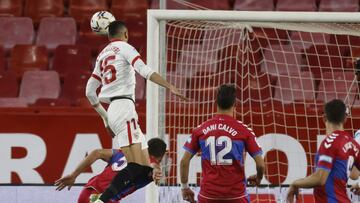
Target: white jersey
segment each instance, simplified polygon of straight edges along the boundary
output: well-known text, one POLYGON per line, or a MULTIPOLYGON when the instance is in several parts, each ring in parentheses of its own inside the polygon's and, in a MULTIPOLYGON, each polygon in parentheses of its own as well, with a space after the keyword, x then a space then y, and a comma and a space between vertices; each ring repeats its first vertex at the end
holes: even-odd
POLYGON ((140 57, 140 55, 135 48, 130 45, 126 42, 117 40, 110 43, 101 51, 97 58, 95 66, 92 77, 100 81, 102 86, 99 96, 99 101, 109 103, 112 97, 121 96, 126 96, 135 99, 135 84, 136 86, 135 71, 137 71, 144 78, 148 79, 154 71, 150 68, 144 64, 140 57))

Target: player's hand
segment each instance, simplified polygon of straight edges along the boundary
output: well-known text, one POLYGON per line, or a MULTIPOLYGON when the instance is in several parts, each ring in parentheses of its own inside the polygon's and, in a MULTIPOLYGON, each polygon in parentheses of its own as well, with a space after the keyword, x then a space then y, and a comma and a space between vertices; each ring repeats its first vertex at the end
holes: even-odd
POLYGON ((194 192, 189 188, 184 188, 186 189, 182 189, 182 196, 184 200, 189 202, 191 203, 195 203, 194 194, 194 192))
POLYGON ((259 186, 261 182, 261 179, 258 178, 257 175, 251 175, 253 176, 249 176, 247 179, 249 186, 259 186))
POLYGON ((299 190, 298 188, 293 186, 292 184, 289 188, 286 201, 288 203, 292 203, 296 202, 293 200, 296 200, 297 199, 299 194, 299 190), (295 199, 294 198, 295 196, 295 199))
POLYGON ((171 92, 182 99, 186 101, 190 101, 189 100, 186 96, 182 95, 180 91, 174 86, 171 86, 170 89, 171 92))
POLYGON ((161 179, 163 176, 163 174, 160 166, 156 164, 157 165, 153 165, 153 169, 154 167, 152 177, 156 185, 158 185, 159 184, 161 179))
POLYGON ((351 192, 352 192, 356 195, 360 195, 360 187, 359 182, 358 184, 352 185, 351 188, 351 192))
POLYGON ((75 182, 76 177, 75 177, 71 175, 68 175, 64 177, 57 180, 56 180, 54 185, 57 186, 56 190, 59 191, 63 190, 67 186, 69 191, 75 182))

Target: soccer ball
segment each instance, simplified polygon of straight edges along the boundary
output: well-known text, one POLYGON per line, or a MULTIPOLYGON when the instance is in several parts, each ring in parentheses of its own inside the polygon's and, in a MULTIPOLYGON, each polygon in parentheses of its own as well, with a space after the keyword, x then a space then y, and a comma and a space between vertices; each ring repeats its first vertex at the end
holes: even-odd
POLYGON ((114 21, 115 21, 115 17, 109 12, 105 11, 100 11, 98 12, 97 12, 92 16, 90 24, 92 31, 100 35, 107 35, 108 33, 108 28, 110 23, 114 21))

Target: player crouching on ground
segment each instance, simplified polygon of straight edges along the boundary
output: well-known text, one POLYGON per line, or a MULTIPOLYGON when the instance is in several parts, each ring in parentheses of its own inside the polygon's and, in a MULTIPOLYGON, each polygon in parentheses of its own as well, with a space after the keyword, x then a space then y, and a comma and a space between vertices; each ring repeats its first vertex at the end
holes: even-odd
POLYGON ((314 195, 315 201, 324 203, 329 202, 335 203, 339 202, 346 203, 350 203, 350 200, 347 195, 347 190, 346 188, 348 179, 352 172, 354 165, 358 170, 360 167, 360 145, 355 141, 351 135, 344 131, 344 124, 346 120, 346 105, 340 100, 335 99, 325 104, 324 108, 325 114, 324 119, 327 137, 322 142, 316 156, 316 171, 309 176, 295 181, 290 186, 287 197, 287 202, 294 203, 294 196, 298 196, 299 192, 299 188, 314 188, 314 195))
MULTIPOLYGON (((91 196, 95 194, 99 194, 104 192, 117 172, 125 168, 127 164, 125 157, 121 150, 109 149, 99 149, 91 152, 77 167, 72 173, 60 179, 55 182, 56 190, 60 191, 67 186, 69 191, 75 182, 76 178, 96 161, 100 159, 107 162, 108 164, 101 173, 97 175, 90 179, 81 192, 78 199, 78 203, 89 203, 91 196)), ((142 150, 147 150, 150 156, 155 162, 160 163, 165 153, 166 149, 166 145, 164 141, 158 138, 153 138, 148 141, 148 148, 146 142, 142 150)), ((135 185, 126 188, 120 192, 113 198, 112 202, 116 202, 128 195, 145 186, 153 181, 152 174, 149 174, 147 179, 143 181, 136 182, 135 185)), ((163 175, 159 173, 154 176, 159 178, 163 175)))

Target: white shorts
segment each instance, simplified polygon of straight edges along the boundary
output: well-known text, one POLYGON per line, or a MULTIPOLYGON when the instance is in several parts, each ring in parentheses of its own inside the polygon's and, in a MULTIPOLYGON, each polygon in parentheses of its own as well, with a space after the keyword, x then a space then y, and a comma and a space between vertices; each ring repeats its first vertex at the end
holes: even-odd
POLYGON ((147 149, 147 140, 142 132, 138 123, 138 116, 134 104, 131 100, 127 99, 118 99, 111 102, 107 111, 108 117, 109 127, 111 128, 115 135, 114 139, 117 141, 119 148, 127 146, 137 143, 142 143, 142 149, 147 149))

